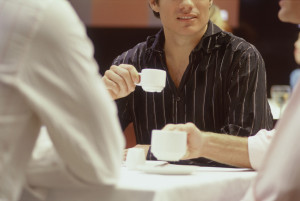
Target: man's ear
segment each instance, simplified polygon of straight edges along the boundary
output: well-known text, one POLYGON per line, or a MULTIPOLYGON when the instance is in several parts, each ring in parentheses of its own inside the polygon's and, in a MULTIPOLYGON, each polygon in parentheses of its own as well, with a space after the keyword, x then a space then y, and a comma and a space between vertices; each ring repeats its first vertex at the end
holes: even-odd
POLYGON ((158 8, 158 4, 157 4, 156 0, 148 0, 148 2, 152 10, 156 12, 159 12, 158 8))
POLYGON ((210 8, 212 6, 213 2, 213 0, 209 0, 210 4, 210 8))

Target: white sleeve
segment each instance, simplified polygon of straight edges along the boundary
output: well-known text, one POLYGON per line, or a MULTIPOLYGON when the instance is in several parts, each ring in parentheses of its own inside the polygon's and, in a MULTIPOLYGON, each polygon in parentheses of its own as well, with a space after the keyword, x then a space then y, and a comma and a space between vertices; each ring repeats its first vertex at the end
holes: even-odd
POLYGON ((274 129, 270 131, 268 131, 264 129, 262 129, 256 135, 248 137, 248 149, 250 162, 253 169, 258 170, 261 166, 261 164, 269 146, 274 135, 275 131, 274 129))
POLYGON ((49 135, 58 154, 63 163, 65 169, 75 180, 84 185, 114 185, 118 179, 121 164, 124 145, 124 140, 118 119, 116 105, 109 95, 104 85, 98 72, 98 67, 93 57, 94 55, 93 47, 87 36, 83 25, 68 2, 64 0, 57 0, 52 3, 45 13, 44 18, 33 40, 29 55, 24 62, 25 67, 21 70, 18 80, 19 89, 26 97, 30 106, 42 122, 47 128, 49 135))
POLYGON ((299 121, 300 117, 300 82, 294 90, 287 106, 281 118, 277 123, 275 128, 276 132, 264 159, 264 160, 256 178, 252 185, 248 191, 247 195, 250 195, 249 199, 246 196, 243 200, 259 200, 263 201, 274 200, 300 200, 300 147, 299 145, 300 137, 299 133, 300 129, 300 125, 299 121), (256 199, 251 199, 250 197, 254 198, 256 199))

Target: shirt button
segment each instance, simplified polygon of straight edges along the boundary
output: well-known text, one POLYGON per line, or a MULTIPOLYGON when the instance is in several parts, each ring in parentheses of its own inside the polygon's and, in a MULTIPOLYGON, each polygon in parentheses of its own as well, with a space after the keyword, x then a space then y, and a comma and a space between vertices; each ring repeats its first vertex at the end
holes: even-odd
POLYGON ((176 100, 178 102, 182 99, 179 97, 177 97, 176 100))

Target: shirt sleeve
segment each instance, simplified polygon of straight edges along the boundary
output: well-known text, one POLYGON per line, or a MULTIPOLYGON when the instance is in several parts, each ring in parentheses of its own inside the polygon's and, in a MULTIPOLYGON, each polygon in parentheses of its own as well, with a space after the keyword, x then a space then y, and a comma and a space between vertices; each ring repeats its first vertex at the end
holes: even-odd
POLYGON ((299 143, 300 137, 299 133, 300 127, 299 121, 300 107, 300 85, 297 85, 287 106, 281 118, 277 123, 275 128, 276 132, 272 141, 256 178, 249 189, 248 192, 243 200, 282 200, 300 200, 300 148, 299 143))
POLYGON ((260 168, 264 158, 265 154, 266 153, 273 138, 275 131, 275 130, 268 131, 264 129, 262 129, 256 135, 248 137, 248 149, 250 162, 253 169, 257 170, 260 168))
MULTIPOLYGON (((125 130, 130 123, 133 122, 132 116, 133 106, 134 93, 132 93, 127 96, 116 100, 117 107, 118 111, 118 116, 123 130, 125 130)), ((138 72, 141 69, 135 64, 140 62, 135 61, 138 59, 135 54, 132 53, 132 49, 129 50, 123 53, 116 58, 114 60, 112 64, 117 66, 121 64, 130 64, 136 67, 138 72)))
POLYGON ((105 88, 98 71, 98 67, 93 57, 94 51, 91 43, 86 34, 85 28, 70 5, 68 1, 54 1, 45 12, 41 24, 37 30, 32 42, 29 53, 24 63, 25 67, 20 72, 18 78, 18 85, 21 92, 26 98, 30 106, 41 121, 42 124, 46 126, 50 137, 56 150, 64 165, 65 170, 79 183, 86 185, 113 185, 117 182, 122 159, 124 144, 124 140, 117 116, 117 110, 114 102, 109 95, 105 88))
POLYGON ((117 107, 118 111, 118 115, 121 125, 122 129, 125 130, 129 124, 133 121, 132 119, 131 112, 130 112, 132 109, 132 103, 131 101, 133 97, 133 94, 130 94, 126 97, 124 97, 120 99, 116 100, 117 107))
POLYGON ((248 49, 235 54, 238 59, 236 66, 237 66, 232 75, 226 101, 228 106, 228 116, 226 124, 222 129, 222 132, 240 136, 246 136, 253 135, 263 128, 269 130, 273 128, 273 123, 271 111, 267 100, 266 75, 264 62, 258 51, 254 47, 249 45, 248 49))

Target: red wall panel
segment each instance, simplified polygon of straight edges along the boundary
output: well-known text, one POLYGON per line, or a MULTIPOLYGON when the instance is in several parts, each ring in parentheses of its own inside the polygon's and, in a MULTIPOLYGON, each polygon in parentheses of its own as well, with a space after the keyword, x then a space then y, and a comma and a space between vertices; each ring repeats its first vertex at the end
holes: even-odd
POLYGON ((92 19, 91 24, 92 26, 111 27, 143 27, 148 26, 148 6, 146 0, 94 0, 92 4, 92 19))

